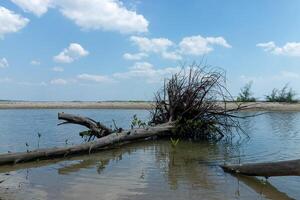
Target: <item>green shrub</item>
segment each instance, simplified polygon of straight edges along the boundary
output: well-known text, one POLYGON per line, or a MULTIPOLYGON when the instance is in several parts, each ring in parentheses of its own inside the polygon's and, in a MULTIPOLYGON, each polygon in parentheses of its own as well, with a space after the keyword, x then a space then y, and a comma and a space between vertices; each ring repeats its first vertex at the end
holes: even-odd
POLYGON ((241 89, 238 98, 237 96, 237 101, 242 102, 255 102, 256 100, 252 95, 254 94, 251 92, 252 82, 250 82, 248 83, 242 88, 241 89))
POLYGON ((283 88, 279 90, 279 89, 274 88, 271 93, 270 95, 266 95, 266 101, 271 102, 285 102, 292 103, 298 101, 295 98, 296 94, 292 88, 288 88, 288 84, 286 84, 283 88))

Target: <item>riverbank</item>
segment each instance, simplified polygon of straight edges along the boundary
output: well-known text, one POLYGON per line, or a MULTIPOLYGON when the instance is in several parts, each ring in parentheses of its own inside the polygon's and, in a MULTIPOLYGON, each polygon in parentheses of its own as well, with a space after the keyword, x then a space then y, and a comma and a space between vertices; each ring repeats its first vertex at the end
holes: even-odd
POLYGON ((91 101, 65 101, 61 102, 55 101, 4 101, 0 102, 0 109, 151 109, 152 107, 152 103, 150 102, 118 101, 105 101, 101 102, 91 101))
MULTIPOLYGON (((99 102, 93 101, 66 101, 62 102, 46 101, 0 101, 0 109, 151 109, 153 106, 153 102, 133 101, 103 101, 99 102)), ((284 103, 262 102, 255 102, 251 103, 243 103, 242 105, 248 106, 247 110, 252 111, 300 111, 300 103, 284 103)), ((234 108, 238 105, 234 102, 227 102, 227 108, 230 109, 234 108)))

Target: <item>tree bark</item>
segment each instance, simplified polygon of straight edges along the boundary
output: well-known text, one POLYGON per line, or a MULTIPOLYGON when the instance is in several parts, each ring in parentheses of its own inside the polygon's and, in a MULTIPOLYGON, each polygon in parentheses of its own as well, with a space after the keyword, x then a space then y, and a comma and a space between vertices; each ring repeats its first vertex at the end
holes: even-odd
POLYGON ((99 122, 94 121, 93 119, 76 115, 70 114, 69 114, 62 112, 63 113, 58 113, 58 119, 61 120, 65 120, 65 122, 60 123, 57 125, 70 124, 68 123, 75 124, 76 124, 84 126, 90 129, 93 133, 93 134, 99 138, 107 135, 113 132, 112 130, 101 123, 99 122))
POLYGON ((140 128, 127 130, 117 133, 112 133, 108 135, 91 142, 83 143, 85 144, 74 145, 70 147, 57 147, 44 149, 40 149, 28 152, 9 153, 0 155, 0 165, 10 164, 14 164, 22 162, 26 162, 38 160, 42 160, 54 158, 65 157, 70 155, 81 154, 87 154, 105 147, 107 148, 112 147, 116 144, 132 141, 140 139, 143 139, 163 134, 170 131, 175 126, 171 123, 166 123, 157 126, 145 128, 140 128))
POLYGON ((255 163, 248 164, 234 165, 221 165, 222 169, 226 172, 245 175, 250 176, 261 176, 265 177, 280 176, 300 176, 300 159, 298 160, 294 160, 275 162, 255 163))

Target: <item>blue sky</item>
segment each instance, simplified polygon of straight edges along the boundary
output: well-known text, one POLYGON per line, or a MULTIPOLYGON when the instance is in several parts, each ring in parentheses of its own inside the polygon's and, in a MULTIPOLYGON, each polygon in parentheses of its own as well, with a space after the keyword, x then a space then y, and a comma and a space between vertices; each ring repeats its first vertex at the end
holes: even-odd
POLYGON ((246 82, 253 81, 253 90, 256 96, 262 98, 275 87, 282 87, 286 82, 300 94, 300 0, 279 0, 275 2, 271 0, 236 1, 204 0, 174 0, 170 1, 150 0, 0 0, 0 99, 31 100, 151 100, 154 92, 161 87, 163 78, 179 70, 182 63, 200 62, 204 58, 209 65, 223 68, 227 71, 228 88, 235 96, 246 82))

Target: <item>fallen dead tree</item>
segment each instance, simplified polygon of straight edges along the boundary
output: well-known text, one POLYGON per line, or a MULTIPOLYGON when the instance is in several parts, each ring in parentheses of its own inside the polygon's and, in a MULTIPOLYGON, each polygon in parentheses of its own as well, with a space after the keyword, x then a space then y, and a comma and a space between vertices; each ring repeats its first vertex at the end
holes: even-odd
POLYGON ((29 161, 62 157, 77 154, 90 153, 99 149, 112 147, 117 144, 130 142, 130 141, 162 135, 187 139, 195 139, 218 140, 231 133, 232 128, 240 129, 239 120, 240 117, 235 113, 248 107, 239 105, 232 109, 228 109, 226 105, 226 101, 234 101, 226 87, 226 79, 224 70, 216 68, 209 68, 193 65, 188 68, 183 68, 180 72, 173 74, 171 78, 165 81, 164 87, 156 94, 154 108, 151 112, 151 118, 148 123, 142 122, 135 117, 130 130, 124 130, 115 125, 115 129, 108 128, 103 124, 92 119, 85 117, 64 113, 58 113, 58 120, 65 120, 58 125, 69 124, 76 124, 84 126, 89 129, 80 133, 80 136, 84 137, 87 142, 85 143, 68 147, 42 149, 26 152, 4 154, 0 155, 0 164, 16 163, 29 161))
POLYGON ((260 176, 268 178, 268 177, 277 176, 300 176, 300 160, 290 160, 288 161, 273 162, 257 163, 248 164, 232 165, 221 165, 222 169, 226 172, 250 176, 260 176))
POLYGON ((58 125, 69 124, 76 124, 84 126, 88 128, 89 129, 88 131, 84 131, 79 134, 82 136, 88 136, 88 141, 89 141, 94 137, 100 138, 107 135, 111 134, 114 131, 101 123, 94 120, 90 118, 81 116, 64 113, 62 112, 63 113, 58 113, 58 119, 61 120, 66 120, 63 122, 58 124, 58 125))
POLYGON ((151 137, 165 133, 171 130, 174 126, 171 122, 166 124, 162 124, 158 126, 150 127, 146 129, 142 128, 133 129, 120 132, 116 132, 100 138, 94 141, 68 147, 40 149, 28 152, 12 153, 4 154, 0 155, 0 165, 9 164, 15 164, 21 162, 26 162, 35 160, 56 158, 61 157, 65 157, 70 155, 81 154, 85 153, 88 154, 92 152, 108 146, 112 146, 116 144, 120 144, 124 142, 132 141, 151 137))

